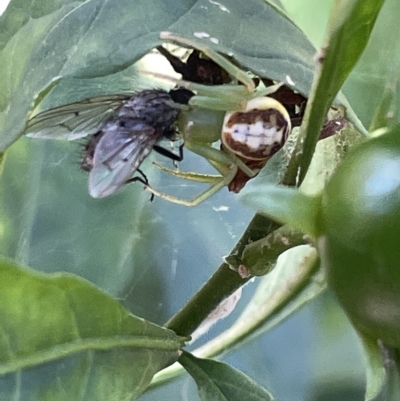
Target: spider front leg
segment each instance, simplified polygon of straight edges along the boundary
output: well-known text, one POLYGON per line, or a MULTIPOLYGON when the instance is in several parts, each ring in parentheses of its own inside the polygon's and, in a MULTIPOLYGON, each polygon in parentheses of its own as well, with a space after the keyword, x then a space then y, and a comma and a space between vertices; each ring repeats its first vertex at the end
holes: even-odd
MULTIPOLYGON (((215 94, 225 97, 225 104, 227 108, 222 108, 217 102, 215 104, 218 110, 235 110, 242 109, 238 105, 242 106, 245 105, 245 101, 257 96, 266 96, 278 90, 283 84, 283 82, 269 87, 261 86, 256 87, 256 79, 247 72, 243 70, 232 62, 225 56, 219 53, 206 44, 188 39, 170 32, 160 32, 160 39, 171 41, 181 46, 192 48, 199 52, 216 64, 216 67, 221 69, 232 78, 231 84, 219 85, 212 84, 203 81, 202 84, 187 82, 188 77, 185 74, 184 62, 179 64, 179 68, 176 72, 181 73, 183 79, 179 85, 195 92, 200 91, 204 94, 198 94, 188 103, 196 106, 203 107, 203 101, 208 102, 213 99, 215 94), (229 102, 232 102, 232 97, 236 103, 232 103, 228 106, 229 102), (204 101, 201 96, 208 98, 204 101)), ((175 57, 168 54, 168 51, 163 48, 158 48, 161 53, 168 59, 175 70, 176 61, 171 62, 175 57)), ((206 75, 209 81, 215 81, 207 75, 211 74, 217 74, 217 82, 220 74, 211 69, 206 75)), ((197 80, 202 77, 196 75, 197 80)), ((201 82, 199 79, 195 82, 201 82)))
POLYGON ((249 92, 255 92, 255 84, 252 78, 244 71, 235 65, 231 62, 225 57, 215 51, 208 46, 202 43, 193 41, 189 39, 176 35, 175 35, 170 32, 160 32, 160 39, 174 42, 179 45, 186 47, 193 48, 199 51, 204 55, 213 61, 228 73, 232 77, 238 81, 243 83, 246 87, 249 92))
POLYGON ((168 168, 157 163, 153 163, 163 171, 176 177, 196 182, 209 184, 208 188, 190 200, 179 198, 159 191, 146 184, 146 187, 152 194, 174 203, 190 207, 196 206, 207 199, 226 186, 231 182, 237 173, 238 167, 232 159, 225 153, 214 148, 210 145, 204 144, 194 144, 192 143, 185 146, 191 151, 200 155, 207 159, 210 164, 221 174, 219 175, 213 175, 190 172, 181 172, 181 171, 168 168))

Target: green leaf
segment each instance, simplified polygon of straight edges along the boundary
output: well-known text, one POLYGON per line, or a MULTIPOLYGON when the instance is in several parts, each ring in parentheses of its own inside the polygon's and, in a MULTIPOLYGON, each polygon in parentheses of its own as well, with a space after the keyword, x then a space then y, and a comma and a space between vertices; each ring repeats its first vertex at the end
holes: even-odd
POLYGON ((269 184, 251 186, 239 196, 242 201, 253 208, 258 212, 263 214, 274 220, 283 224, 287 224, 314 237, 317 237, 318 231, 317 223, 318 221, 318 215, 320 208, 320 196, 308 196, 295 189, 269 184))
POLYGON ((329 107, 364 50, 366 46, 377 17, 384 0, 353 0, 336 2, 330 18, 330 28, 324 45, 319 56, 321 65, 316 75, 304 118, 305 122, 300 135, 299 142, 303 150, 300 167, 300 183, 304 179, 311 161, 321 128, 329 107))
MULTIPOLYGON (((129 0, 106 2, 101 0, 75 1, 45 0, 22 4, 17 0, 12 0, 6 12, 0 19, 0 77, 0 150, 4 150, 20 135, 33 101, 57 78, 67 79, 68 95, 74 94, 75 100, 103 94, 132 90, 137 72, 128 68, 153 48, 161 43, 159 37, 161 31, 171 31, 179 35, 195 39, 195 32, 205 32, 218 41, 218 46, 205 37, 202 41, 221 52, 231 55, 241 64, 259 75, 277 80, 285 80, 290 77, 296 89, 303 93, 310 92, 314 66, 312 59, 315 50, 302 32, 277 8, 260 0, 250 0, 244 3, 238 0, 226 0, 223 6, 203 0, 170 0, 167 5, 163 0, 138 0, 133 3, 129 0)), ((56 90, 51 107, 71 101, 64 93, 56 90)))
POLYGON ((40 394, 41 400, 71 400, 75 399, 96 400, 120 400, 133 399, 143 392, 156 372, 176 361, 182 340, 171 331, 129 314, 118 302, 83 279, 62 273, 49 275, 39 273, 3 259, 0 263, 0 318, 1 326, 0 355, 0 399, 14 399, 18 394, 21 400, 37 400, 40 394))
POLYGON ((384 129, 388 127, 392 128, 394 126, 398 123, 398 118, 397 114, 398 106, 394 107, 396 100, 396 93, 398 90, 395 83, 391 88, 390 86, 386 87, 378 105, 376 109, 369 128, 371 132, 378 130, 384 129), (395 116, 396 118, 392 120, 391 116, 395 116))
POLYGON ((366 368, 367 386, 366 390, 365 401, 396 401, 400 399, 400 375, 399 350, 387 346, 381 342, 379 343, 374 339, 367 336, 362 333, 358 332, 363 344, 366 358, 366 368))
POLYGON ((378 345, 377 341, 366 336, 359 332, 357 332, 362 342, 366 359, 366 380, 367 378, 365 401, 371 401, 376 399, 382 392, 384 388, 386 379, 386 375, 385 370, 383 366, 383 359, 381 350, 378 345))
POLYGON ((197 385, 200 397, 202 401, 273 401, 274 397, 266 390, 262 387, 258 385, 246 375, 224 363, 208 359, 200 359, 187 352, 183 353, 178 360, 195 380, 197 385))
POLYGON ((367 46, 345 84, 344 91, 349 97, 357 113, 371 132, 376 129, 386 125, 393 126, 400 121, 400 103, 399 90, 400 48, 397 35, 393 34, 398 28, 398 21, 397 16, 400 12, 400 2, 393 0, 386 0, 381 10, 367 46), (384 117, 385 109, 389 113, 384 117), (382 113, 378 112, 380 108, 382 113))

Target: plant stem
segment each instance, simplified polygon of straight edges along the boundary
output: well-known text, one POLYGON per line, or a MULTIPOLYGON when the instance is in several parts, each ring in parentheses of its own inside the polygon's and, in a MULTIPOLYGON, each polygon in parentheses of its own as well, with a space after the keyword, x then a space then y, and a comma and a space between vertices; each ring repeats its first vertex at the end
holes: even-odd
MULTIPOLYGON (((181 336, 190 336, 193 332, 214 309, 226 298, 249 280, 249 278, 243 278, 235 271, 231 269, 227 263, 223 263, 204 285, 181 310, 168 321, 165 326, 181 336)), ((240 257, 245 247, 251 242, 256 241, 264 237, 279 227, 278 225, 262 215, 256 214, 250 223, 247 229, 229 256, 230 257, 240 257)))

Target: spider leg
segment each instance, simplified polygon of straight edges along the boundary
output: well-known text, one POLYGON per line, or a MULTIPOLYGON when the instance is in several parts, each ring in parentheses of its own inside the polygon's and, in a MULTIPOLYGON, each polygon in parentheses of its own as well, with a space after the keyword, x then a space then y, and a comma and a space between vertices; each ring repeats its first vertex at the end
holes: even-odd
MULTIPOLYGON (((135 170, 141 174, 141 178, 140 176, 135 176, 129 179, 124 183, 127 184, 135 182, 139 182, 143 184, 146 188, 149 187, 149 182, 147 177, 144 172, 140 169, 135 170)), ((150 202, 152 202, 153 201, 155 196, 154 193, 152 193, 150 198, 150 202)))
POLYGON ((179 146, 178 150, 179 154, 178 155, 173 152, 170 150, 162 147, 158 145, 154 145, 153 148, 156 152, 162 155, 175 161, 179 162, 183 160, 183 151, 184 143, 183 143, 179 146))
POLYGON ((214 50, 210 47, 202 43, 195 41, 190 40, 180 36, 172 34, 171 32, 160 32, 160 38, 164 40, 169 40, 181 45, 191 47, 203 53, 207 57, 212 60, 223 69, 229 73, 233 77, 244 84, 244 85, 251 94, 255 91, 255 85, 251 77, 245 72, 231 62, 225 57, 214 50))

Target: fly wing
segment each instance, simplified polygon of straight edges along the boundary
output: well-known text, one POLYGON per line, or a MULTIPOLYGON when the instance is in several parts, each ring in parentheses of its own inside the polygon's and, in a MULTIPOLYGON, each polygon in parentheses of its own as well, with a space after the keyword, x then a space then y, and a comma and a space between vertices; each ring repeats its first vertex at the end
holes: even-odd
POLYGON ((25 132, 27 136, 35 138, 50 139, 73 140, 95 133, 100 130, 109 119, 113 116, 115 112, 130 96, 126 95, 111 95, 107 96, 100 96, 78 102, 68 104, 42 112, 29 119, 25 132))
POLYGON ((119 190, 134 174, 142 162, 152 150, 155 143, 161 138, 162 134, 153 127, 141 121, 127 120, 123 126, 119 125, 119 121, 111 121, 103 129, 104 133, 96 147, 93 159, 93 167, 89 174, 89 193, 94 198, 102 198, 113 194, 119 190))

